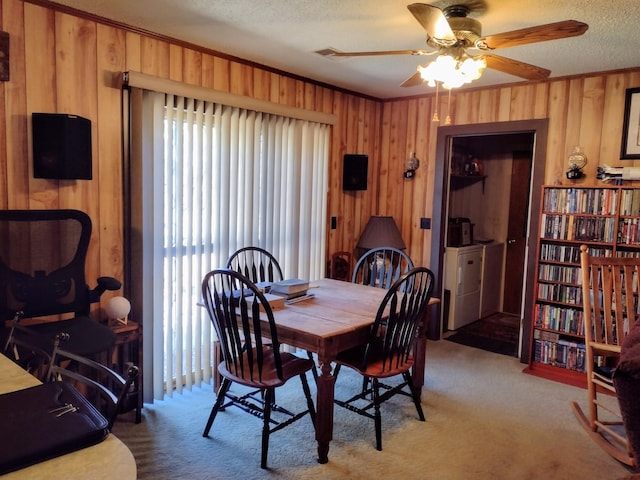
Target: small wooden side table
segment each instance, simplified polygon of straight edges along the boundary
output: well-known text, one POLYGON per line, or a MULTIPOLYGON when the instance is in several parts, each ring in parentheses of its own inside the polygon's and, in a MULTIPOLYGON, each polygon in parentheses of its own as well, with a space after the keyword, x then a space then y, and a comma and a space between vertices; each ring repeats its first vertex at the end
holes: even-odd
POLYGON ((115 324, 110 327, 116 335, 116 340, 114 345, 109 352, 109 359, 113 367, 126 377, 127 364, 132 363, 138 367, 138 376, 135 382, 136 408, 135 422, 140 423, 143 403, 142 380, 143 371, 142 340, 142 327, 136 322, 128 320, 127 324, 115 324))

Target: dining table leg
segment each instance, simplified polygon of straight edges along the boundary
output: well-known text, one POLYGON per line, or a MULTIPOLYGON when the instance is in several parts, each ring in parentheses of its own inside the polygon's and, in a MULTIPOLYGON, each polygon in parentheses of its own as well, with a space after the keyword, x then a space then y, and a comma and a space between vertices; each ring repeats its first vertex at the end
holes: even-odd
POLYGON ((320 360, 320 374, 317 379, 316 424, 316 438, 318 445, 318 462, 324 464, 328 462, 329 443, 332 439, 333 428, 334 394, 335 378, 332 373, 332 366, 330 361, 324 361, 320 360))

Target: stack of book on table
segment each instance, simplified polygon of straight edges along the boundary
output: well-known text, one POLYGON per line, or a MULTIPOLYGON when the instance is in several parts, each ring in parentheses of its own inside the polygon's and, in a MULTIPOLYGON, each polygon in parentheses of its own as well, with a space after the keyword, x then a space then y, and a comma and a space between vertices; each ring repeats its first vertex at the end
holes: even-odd
POLYGON ((269 293, 283 297, 287 303, 292 303, 314 297, 313 294, 308 294, 309 282, 301 279, 293 278, 295 279, 286 279, 278 282, 274 282, 271 286, 269 293))

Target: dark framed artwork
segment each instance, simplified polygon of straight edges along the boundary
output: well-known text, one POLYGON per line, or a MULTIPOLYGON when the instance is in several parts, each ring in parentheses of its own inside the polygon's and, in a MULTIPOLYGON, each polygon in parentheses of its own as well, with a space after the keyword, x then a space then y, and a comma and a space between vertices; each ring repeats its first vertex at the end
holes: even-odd
POLYGON ((626 90, 625 108, 623 126, 621 149, 621 159, 640 159, 640 87, 635 88, 630 88, 626 90))

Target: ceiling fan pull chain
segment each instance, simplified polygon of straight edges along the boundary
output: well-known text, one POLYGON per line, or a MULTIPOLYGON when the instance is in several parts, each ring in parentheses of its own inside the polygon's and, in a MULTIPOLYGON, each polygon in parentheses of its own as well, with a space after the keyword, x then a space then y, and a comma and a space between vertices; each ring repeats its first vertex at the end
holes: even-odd
POLYGON ((450 114, 451 94, 451 89, 449 89, 447 113, 444 124, 447 125, 451 125, 452 122, 450 114))
POLYGON ((435 106, 435 110, 433 115, 432 122, 439 122, 438 110, 439 100, 438 101, 439 87, 437 81, 436 83, 436 87, 435 106))

